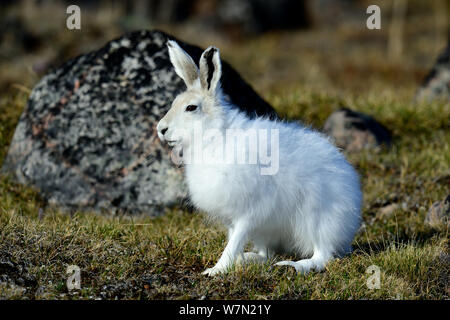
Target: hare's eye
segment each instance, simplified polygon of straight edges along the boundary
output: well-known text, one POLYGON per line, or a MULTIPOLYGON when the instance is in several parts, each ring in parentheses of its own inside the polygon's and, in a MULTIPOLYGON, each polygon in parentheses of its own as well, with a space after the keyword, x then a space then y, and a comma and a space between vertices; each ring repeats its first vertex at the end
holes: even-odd
POLYGON ((185 111, 190 112, 194 111, 198 108, 197 107, 196 105, 188 105, 185 110, 185 111))

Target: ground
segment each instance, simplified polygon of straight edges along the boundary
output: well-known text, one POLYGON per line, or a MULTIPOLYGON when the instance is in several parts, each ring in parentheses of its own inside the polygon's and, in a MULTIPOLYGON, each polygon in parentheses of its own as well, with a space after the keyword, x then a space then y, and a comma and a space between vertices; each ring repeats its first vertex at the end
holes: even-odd
MULTIPOLYGON (((272 33, 239 42, 216 39, 215 44, 222 49, 222 57, 229 61, 282 116, 320 129, 331 112, 342 105, 370 114, 392 131, 393 143, 391 149, 371 150, 345 154, 361 175, 364 196, 363 224, 353 243, 354 252, 349 256, 332 261, 323 273, 312 272, 306 275, 296 274, 293 268, 272 267, 274 260, 264 265, 251 265, 211 279, 200 273, 216 262, 225 244, 225 233, 221 226, 208 222, 200 212, 190 212, 181 208, 168 209, 159 217, 96 214, 83 212, 65 213, 57 208, 44 208, 44 202, 32 188, 18 185, 5 175, 0 176, 0 275, 0 298, 59 299, 121 298, 142 299, 449 299, 449 281, 448 227, 444 225, 432 228, 424 224, 425 215, 433 202, 441 200, 449 193, 450 177, 450 104, 444 101, 414 103, 413 98, 417 87, 445 43, 435 41, 433 16, 425 16, 419 8, 407 21, 404 52, 399 61, 390 60, 386 55, 387 30, 374 31, 342 27, 335 30, 321 30, 272 33), (78 265, 81 270, 81 289, 69 292, 66 285, 68 265, 78 265), (365 272, 372 264, 380 269, 380 287, 369 289, 371 274, 365 272)), ((17 65, 8 62, 9 69, 3 69, 0 79, 8 78, 8 85, 0 82, 0 166, 6 155, 14 130, 30 90, 39 78, 25 73, 12 73, 23 60, 17 65)), ((167 28, 177 36, 206 47, 212 40, 206 37, 199 42, 198 36, 172 28, 167 28)), ((291 257, 275 257, 276 261, 291 257)))

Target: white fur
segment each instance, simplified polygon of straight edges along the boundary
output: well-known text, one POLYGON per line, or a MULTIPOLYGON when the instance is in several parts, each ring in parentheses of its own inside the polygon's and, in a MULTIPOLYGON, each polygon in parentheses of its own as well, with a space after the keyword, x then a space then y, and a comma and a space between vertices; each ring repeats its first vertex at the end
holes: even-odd
MULTIPOLYGON (((337 255, 343 255, 351 252, 351 243, 360 224, 361 217, 360 210, 362 199, 358 175, 338 150, 321 134, 298 124, 260 118, 250 119, 236 108, 225 103, 219 81, 221 74, 219 51, 211 47, 206 50, 200 59, 207 59, 207 50, 213 50, 211 65, 215 67, 208 89, 208 62, 200 60, 200 70, 192 63, 187 67, 186 53, 175 42, 169 42, 169 49, 171 60, 178 74, 193 74, 191 68, 195 67, 199 78, 186 82, 187 90, 176 98, 167 114, 158 124, 158 135, 161 140, 177 146, 189 153, 193 148, 186 135, 176 133, 181 128, 191 134, 193 122, 200 121, 204 128, 213 128, 223 132, 230 128, 249 129, 279 129, 279 168, 275 175, 260 175, 261 164, 215 164, 191 163, 185 165, 185 173, 192 203, 212 217, 220 219, 228 229, 228 242, 222 255, 215 266, 206 270, 205 274, 213 275, 219 272, 224 272, 238 260, 264 260, 276 253, 296 254, 306 259, 298 261, 283 261, 276 264, 293 266, 297 271, 306 273, 311 269, 322 270, 328 261, 337 255), (256 252, 242 254, 243 248, 249 240, 253 243, 256 252), (198 110, 191 112, 185 111, 186 105, 197 104, 198 110), (182 68, 189 68, 190 72, 184 72, 182 68)), ((203 143, 203 153, 214 153, 221 147, 214 138, 203 143)))

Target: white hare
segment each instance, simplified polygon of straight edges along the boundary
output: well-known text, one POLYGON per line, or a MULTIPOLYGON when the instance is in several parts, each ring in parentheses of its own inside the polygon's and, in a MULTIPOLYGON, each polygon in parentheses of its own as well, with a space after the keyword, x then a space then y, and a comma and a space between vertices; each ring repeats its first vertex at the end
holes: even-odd
POLYGON ((197 149, 203 155, 185 163, 185 173, 191 202, 210 216, 221 220, 228 229, 228 243, 216 265, 203 273, 212 275, 229 270, 233 263, 252 260, 264 260, 276 253, 293 254, 306 258, 298 261, 283 261, 276 264, 292 266, 299 272, 305 273, 312 269, 322 270, 330 259, 351 252, 351 243, 360 225, 362 196, 358 175, 340 152, 321 134, 298 124, 259 118, 252 119, 225 100, 220 86, 221 64, 218 48, 210 47, 203 52, 198 68, 190 56, 174 41, 168 41, 169 56, 176 72, 185 82, 187 90, 176 97, 170 109, 157 125, 158 137, 183 153, 183 157, 197 149), (259 147, 266 141, 265 148, 256 148, 248 141, 229 148, 224 146, 224 139, 230 130, 241 132, 248 138, 256 136, 259 147), (204 161, 205 158, 220 155, 228 160, 231 152, 247 152, 245 163, 238 163, 227 161, 204 161), (192 137, 199 126, 207 133, 199 142, 193 143, 192 137), (243 253, 243 248, 249 240, 253 243, 255 252, 243 253), (267 158, 261 157, 261 153, 274 155, 272 169, 268 168, 267 158), (270 140, 263 135, 250 132, 273 133, 270 140))

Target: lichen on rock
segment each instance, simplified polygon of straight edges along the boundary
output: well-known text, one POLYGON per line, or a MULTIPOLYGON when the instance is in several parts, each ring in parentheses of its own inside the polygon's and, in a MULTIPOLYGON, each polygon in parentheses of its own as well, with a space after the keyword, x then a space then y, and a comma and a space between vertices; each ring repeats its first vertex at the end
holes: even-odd
MULTIPOLYGON (((160 144, 154 127, 167 111, 176 95, 185 89, 184 83, 175 73, 169 59, 166 43, 171 36, 159 31, 137 31, 125 35, 108 43, 99 50, 85 54, 71 60, 44 76, 32 91, 26 107, 21 116, 2 170, 23 184, 35 186, 48 201, 67 209, 120 211, 159 214, 164 207, 180 204, 187 194, 181 169, 171 163, 168 147, 160 144)), ((226 97, 250 116, 265 115, 276 117, 276 113, 228 64, 224 62, 222 84, 226 97)), ((203 49, 176 40, 198 62, 203 49)))

